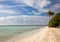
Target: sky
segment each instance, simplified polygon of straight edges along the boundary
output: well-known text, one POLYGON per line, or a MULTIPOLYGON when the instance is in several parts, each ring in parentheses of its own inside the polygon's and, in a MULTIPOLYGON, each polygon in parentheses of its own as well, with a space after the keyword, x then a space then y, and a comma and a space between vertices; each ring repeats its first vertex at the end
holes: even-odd
POLYGON ((47 25, 49 20, 48 15, 47 17, 47 12, 50 10, 56 13, 59 12, 60 12, 60 0, 0 0, 0 25, 47 25))

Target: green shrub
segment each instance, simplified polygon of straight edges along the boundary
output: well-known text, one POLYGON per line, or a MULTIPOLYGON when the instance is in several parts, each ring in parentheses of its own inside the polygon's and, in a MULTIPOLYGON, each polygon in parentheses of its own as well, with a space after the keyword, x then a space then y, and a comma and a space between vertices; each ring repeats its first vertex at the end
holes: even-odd
POLYGON ((51 27, 55 27, 59 26, 59 24, 56 16, 52 18, 49 22, 48 26, 51 27))
POLYGON ((57 15, 52 18, 49 22, 48 26, 51 27, 56 27, 60 26, 60 13, 57 14, 57 15))

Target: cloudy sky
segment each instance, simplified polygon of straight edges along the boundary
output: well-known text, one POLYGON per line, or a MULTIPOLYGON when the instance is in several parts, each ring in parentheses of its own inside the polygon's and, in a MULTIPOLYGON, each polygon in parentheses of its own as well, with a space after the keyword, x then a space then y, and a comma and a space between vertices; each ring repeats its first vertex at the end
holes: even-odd
POLYGON ((48 10, 53 10, 51 11, 58 13, 56 12, 60 12, 60 0, 0 0, 0 25, 47 25, 49 20, 49 17, 48 19, 47 14, 48 10))

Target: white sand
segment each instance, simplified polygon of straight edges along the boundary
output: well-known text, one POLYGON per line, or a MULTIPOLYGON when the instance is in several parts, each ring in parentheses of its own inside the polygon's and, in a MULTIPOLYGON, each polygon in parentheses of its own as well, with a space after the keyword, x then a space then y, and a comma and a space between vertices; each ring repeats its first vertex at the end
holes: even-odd
POLYGON ((48 38, 47 41, 50 42, 60 42, 60 29, 56 28, 49 28, 48 38))
POLYGON ((44 28, 37 31, 39 32, 35 32, 34 34, 30 35, 26 35, 25 37, 21 38, 20 37, 16 38, 6 41, 7 42, 60 42, 60 30, 58 29, 51 28, 51 29, 47 27, 44 28))

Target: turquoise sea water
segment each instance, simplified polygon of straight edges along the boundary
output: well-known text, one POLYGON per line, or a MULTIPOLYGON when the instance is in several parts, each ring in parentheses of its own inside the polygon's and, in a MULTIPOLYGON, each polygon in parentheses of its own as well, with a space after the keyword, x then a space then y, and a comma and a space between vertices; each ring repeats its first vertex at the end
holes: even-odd
POLYGON ((4 40, 10 39, 21 34, 31 31, 37 29, 45 27, 43 26, 21 26, 17 25, 19 26, 15 25, 13 26, 0 26, 0 42, 4 42, 4 40))

